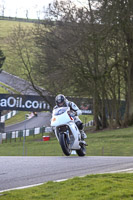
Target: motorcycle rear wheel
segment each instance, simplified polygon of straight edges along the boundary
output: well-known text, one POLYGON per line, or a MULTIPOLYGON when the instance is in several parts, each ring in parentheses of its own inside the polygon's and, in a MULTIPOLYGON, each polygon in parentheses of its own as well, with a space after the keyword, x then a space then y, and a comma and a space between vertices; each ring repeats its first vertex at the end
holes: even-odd
POLYGON ((80 149, 78 150, 76 150, 76 152, 78 155, 79 156, 85 156, 86 154, 86 148, 84 144, 82 144, 80 149))
POLYGON ((68 144, 68 142, 67 138, 65 134, 60 134, 59 139, 62 150, 65 155, 68 156, 71 154, 70 144, 68 144))

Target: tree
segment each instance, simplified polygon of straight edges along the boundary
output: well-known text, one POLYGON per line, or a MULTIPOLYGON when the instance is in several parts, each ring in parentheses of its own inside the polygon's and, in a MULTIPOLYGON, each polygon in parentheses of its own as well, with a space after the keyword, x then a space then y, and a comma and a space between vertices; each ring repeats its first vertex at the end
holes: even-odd
POLYGON ((29 32, 28 31, 28 36, 25 32, 17 30, 14 35, 14 41, 12 42, 12 46, 21 60, 26 70, 26 74, 29 80, 35 85, 35 83, 46 88, 48 90, 54 95, 60 92, 70 96, 85 96, 93 98, 94 114, 95 125, 96 129, 107 127, 109 125, 113 126, 115 120, 115 126, 122 126, 123 120, 120 110, 122 99, 126 99, 126 105, 125 124, 128 124, 132 122, 132 105, 133 96, 132 89, 133 81, 132 76, 133 64, 132 57, 132 35, 132 2, 128 0, 123 1, 103 0, 98 4, 93 7, 92 1, 88 0, 88 4, 81 7, 77 7, 70 1, 56 1, 52 4, 50 4, 46 13, 48 14, 44 21, 40 21, 35 27, 34 31, 29 32), (30 42, 31 32, 34 43, 32 49, 30 46, 30 42))
POLYGON ((26 12, 26 19, 28 20, 29 11, 27 9, 26 12))
POLYGON ((2 4, 0 5, 1 9, 1 16, 4 17, 5 13, 5 2, 6 1, 2 0, 2 4))
MULTIPOLYGON (((1 49, 0 52, 0 68, 2 68, 4 62, 6 58, 3 53, 1 49)), ((0 69, 0 73, 2 70, 2 69, 0 69)))
POLYGON ((12 71, 12 66, 13 64, 18 66, 18 75, 30 82, 33 88, 39 95, 43 97, 46 102, 48 102, 51 107, 53 107, 53 102, 47 96, 48 92, 43 88, 38 87, 39 84, 37 84, 35 72, 33 71, 33 67, 37 54, 38 50, 39 49, 35 48, 32 31, 33 31, 32 28, 24 28, 23 26, 19 25, 12 30, 12 34, 8 37, 8 41, 7 41, 10 48, 11 61, 10 62, 11 69, 12 71))
POLYGON ((56 92, 55 91, 55 85, 58 92, 64 91, 70 95, 70 89, 73 95, 85 95, 89 97, 93 97, 94 103, 94 116, 96 129, 99 129, 100 126, 105 127, 107 126, 107 123, 105 111, 105 101, 108 97, 106 83, 111 74, 113 67, 113 63, 109 64, 113 56, 109 54, 110 49, 108 46, 105 50, 104 46, 111 41, 107 38, 108 34, 107 35, 106 27, 100 24, 98 14, 98 10, 92 10, 91 2, 88 0, 88 7, 78 8, 70 2, 60 2, 56 1, 52 8, 50 6, 48 13, 51 13, 55 20, 57 22, 53 22, 53 20, 44 21, 36 30, 36 42, 37 46, 41 48, 41 53, 39 58, 37 71, 40 77, 41 73, 45 74, 45 79, 41 80, 48 83, 50 89, 54 89, 52 92, 56 92), (51 87, 53 83, 54 87, 51 87), (102 100, 102 106, 100 105, 102 100))
POLYGON ((104 0, 102 3, 103 22, 105 22, 105 18, 107 22, 112 28, 112 32, 115 29, 117 29, 117 34, 121 35, 120 38, 122 37, 124 45, 123 46, 123 50, 120 55, 122 56, 123 63, 123 67, 122 71, 124 72, 125 84, 126 92, 125 96, 126 102, 126 108, 124 124, 126 125, 133 124, 133 1, 131 0, 126 0, 124 1, 120 0, 116 1, 110 0, 111 1, 104 0))

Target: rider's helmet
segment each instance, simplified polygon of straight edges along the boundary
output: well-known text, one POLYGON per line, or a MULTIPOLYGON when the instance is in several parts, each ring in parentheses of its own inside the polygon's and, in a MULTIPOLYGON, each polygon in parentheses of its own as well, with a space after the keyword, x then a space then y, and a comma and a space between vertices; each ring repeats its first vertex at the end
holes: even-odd
POLYGON ((66 97, 64 95, 60 94, 56 96, 55 101, 56 105, 60 107, 65 106, 66 102, 66 97))

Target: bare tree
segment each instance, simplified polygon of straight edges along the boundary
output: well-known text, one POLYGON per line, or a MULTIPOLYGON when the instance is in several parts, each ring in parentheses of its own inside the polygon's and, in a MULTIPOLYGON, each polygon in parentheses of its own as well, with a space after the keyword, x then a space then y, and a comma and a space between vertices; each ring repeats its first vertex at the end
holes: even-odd
POLYGON ((5 1, 3 0, 2 0, 2 4, 0 5, 1 9, 1 16, 3 16, 4 18, 5 13, 5 9, 6 9, 5 5, 5 1))
POLYGON ((51 107, 53 107, 53 102, 51 102, 51 99, 45 94, 50 94, 45 90, 44 86, 43 88, 38 87, 39 84, 37 84, 35 72, 33 70, 33 66, 35 62, 36 56, 36 52, 38 52, 38 50, 39 49, 35 48, 32 31, 33 31, 32 28, 24 28, 23 26, 19 25, 12 30, 12 34, 8 37, 8 44, 10 48, 9 51, 10 51, 10 55, 12 58, 9 66, 11 67, 11 72, 12 70, 12 64, 17 65, 18 67, 18 75, 30 82, 33 88, 38 94, 44 98, 44 100, 48 102, 51 107))
POLYGON ((132 6, 131 1, 111 1, 104 0, 93 9, 92 1, 88 0, 88 4, 82 7, 77 7, 70 1, 55 1, 54 4, 50 4, 48 9, 46 12, 47 15, 45 20, 36 24, 35 29, 27 32, 19 28, 15 31, 11 41, 10 41, 14 55, 18 55, 20 65, 23 66, 22 71, 32 83, 35 86, 37 84, 44 87, 54 95, 60 92, 62 92, 70 96, 85 96, 93 98, 95 125, 96 129, 107 127, 109 125, 113 126, 115 120, 115 126, 121 126, 123 119, 120 111, 122 99, 126 99, 126 115, 125 119, 126 124, 132 123, 132 87, 132 69, 132 27, 131 22, 132 6))
POLYGON ((54 89, 52 92, 56 92, 55 91, 55 85, 58 92, 62 92, 63 91, 69 95, 71 94, 76 95, 84 95, 88 96, 93 97, 94 103, 94 115, 96 128, 99 129, 100 126, 105 127, 107 126, 107 122, 105 112, 105 101, 102 102, 103 108, 101 112, 101 94, 103 90, 102 85, 103 85, 103 81, 102 77, 107 76, 107 71, 112 68, 103 67, 104 63, 103 64, 104 59, 102 55, 102 51, 101 47, 105 38, 105 28, 97 23, 98 19, 96 15, 96 11, 92 11, 91 3, 89 2, 88 8, 76 8, 76 6, 70 2, 67 3, 55 1, 54 7, 49 6, 49 15, 52 14, 57 21, 53 23, 52 19, 44 22, 45 23, 36 28, 36 44, 41 48, 42 52, 41 56, 39 58, 39 62, 43 63, 37 65, 42 67, 40 69, 38 66, 38 74, 42 73, 45 74, 45 80, 51 87, 49 87, 51 90, 54 89), (98 121, 100 116, 102 116, 102 122, 98 121), (51 86, 53 83, 54 87, 51 86))
POLYGON ((3 70, 1 69, 6 58, 4 55, 2 50, 0 48, 0 72, 3 70))
POLYGON ((26 10, 26 17, 28 21, 29 12, 30 11, 26 10))
POLYGON ((127 43, 122 32, 119 29, 119 24, 116 23, 117 17, 117 12, 109 6, 109 8, 105 9, 104 3, 108 3, 110 5, 111 2, 101 1, 101 5, 94 9, 91 1, 88 1, 88 6, 78 8, 70 2, 56 1, 53 5, 50 4, 47 12, 49 19, 36 28, 36 44, 40 47, 41 51, 38 63, 38 74, 41 75, 41 73, 45 74, 45 81, 49 86, 53 93, 63 91, 70 94, 70 89, 74 95, 85 95, 93 97, 94 103, 94 116, 96 128, 103 127, 103 128, 107 126, 107 115, 109 116, 111 125, 115 121, 116 125, 122 125, 122 116, 120 112, 121 103, 121 99, 124 98, 125 92, 129 90, 125 87, 127 74, 125 63, 126 59, 126 55, 124 55, 125 49, 127 54, 127 43), (106 103, 111 101, 111 103, 106 103), (40 60, 41 66, 39 63, 40 60))
POLYGON ((119 56, 118 56, 120 61, 120 55, 122 60, 121 65, 122 67, 120 73, 124 72, 123 73, 125 84, 125 92, 126 108, 124 125, 133 124, 133 77, 133 49, 133 28, 132 24, 133 20, 132 18, 133 14, 133 2, 132 0, 120 1, 122 0, 115 1, 109 0, 111 1, 103 0, 102 3, 103 8, 102 11, 103 18, 103 22, 107 24, 112 28, 111 33, 115 32, 119 37, 117 37, 117 43, 119 42, 122 37, 121 43, 122 49, 120 52, 118 49, 119 56))

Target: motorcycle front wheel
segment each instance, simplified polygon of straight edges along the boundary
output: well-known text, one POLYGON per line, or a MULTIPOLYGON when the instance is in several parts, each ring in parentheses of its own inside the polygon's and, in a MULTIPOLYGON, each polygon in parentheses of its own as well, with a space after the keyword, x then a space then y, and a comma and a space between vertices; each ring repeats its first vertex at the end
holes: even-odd
POLYGON ((68 156, 71 154, 70 144, 68 142, 66 134, 60 134, 59 139, 62 150, 65 155, 68 156))
POLYGON ((82 144, 80 149, 75 151, 78 153, 77 154, 79 155, 77 156, 85 156, 86 154, 86 148, 84 144, 82 144))

